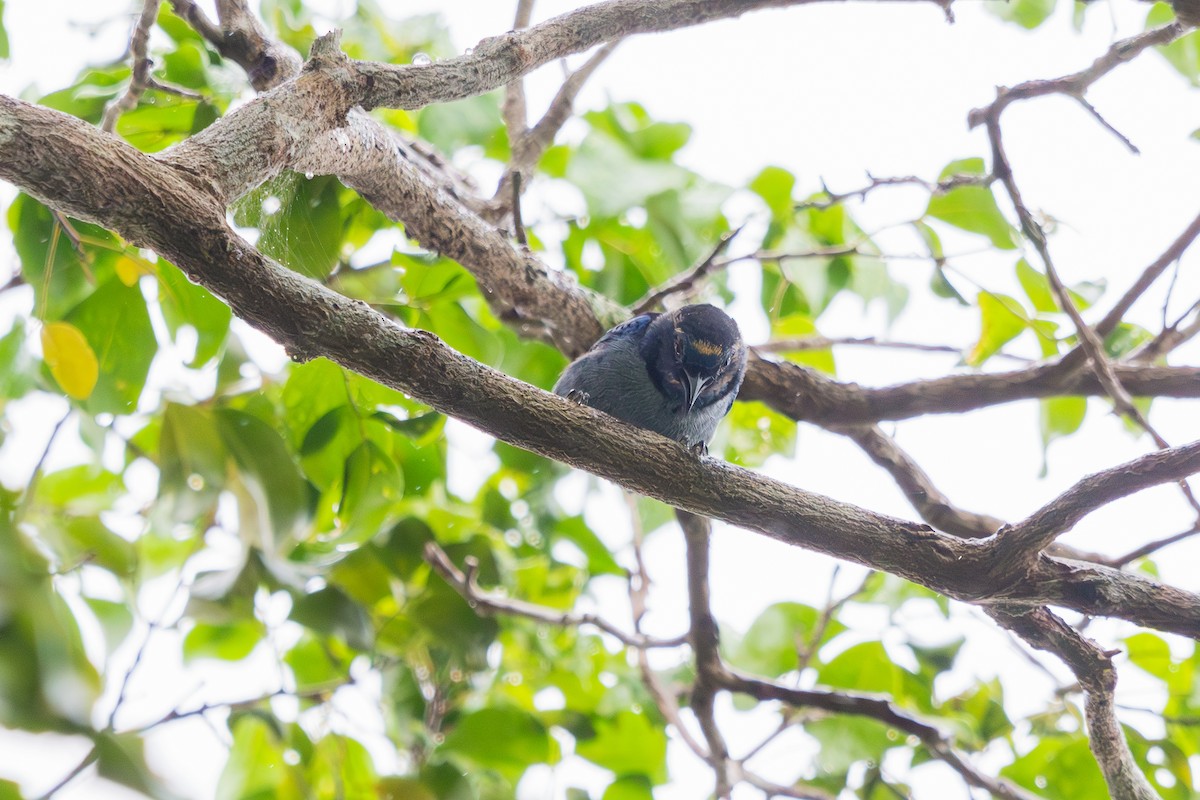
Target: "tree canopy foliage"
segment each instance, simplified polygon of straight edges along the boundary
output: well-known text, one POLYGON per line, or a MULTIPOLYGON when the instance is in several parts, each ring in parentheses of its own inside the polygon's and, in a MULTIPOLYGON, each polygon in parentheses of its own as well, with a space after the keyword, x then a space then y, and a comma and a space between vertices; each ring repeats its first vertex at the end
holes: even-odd
MULTIPOLYGON (((1004 146, 1006 110, 1047 94, 1069 98, 1132 149, 1086 97, 1093 84, 1156 51, 1193 85, 1200 85, 1199 13, 1191 1, 1149 6, 1144 31, 1115 42, 1076 72, 1001 88, 964 117, 987 134, 986 152, 948 155, 939 175, 873 176, 843 192, 769 164, 736 187, 684 165, 691 126, 654 117, 631 96, 575 114, 577 93, 627 37, 756 12, 803 16, 803 0, 609 0, 543 21, 521 0, 513 27, 462 52, 438 17, 393 19, 363 0, 327 35, 302 0, 217 0, 215 17, 191 0, 139 3, 126 57, 84 67, 73 84, 23 100, 0 95, 0 177, 20 190, 4 214, 18 265, 0 291, 11 324, 0 336, 0 451, 24 481, 0 488, 0 725, 35 742, 70 741, 52 775, 0 783, 0 798, 48 795, 98 776, 150 797, 188 792, 173 773, 188 756, 157 746, 216 736, 228 753, 215 790, 220 798, 497 798, 527 796, 636 800, 685 784, 712 787, 717 797, 898 798, 942 780, 937 797, 1190 799, 1200 790, 1199 585, 1168 585, 1155 562, 1194 534, 1147 520, 1120 552, 1098 552, 1059 541, 1077 522, 1122 497, 1159 485, 1200 520, 1187 476, 1200 470, 1200 443, 1169 442, 1155 425, 1156 398, 1200 398, 1200 368, 1177 362, 1200 327, 1200 304, 1172 295, 1183 257, 1200 232, 1200 215, 1126 286, 1100 273, 1070 284, 1056 270, 1053 219, 1026 202, 1004 146), (749 310, 769 334, 754 350, 744 388, 707 457, 546 393, 565 364, 628 315, 700 300, 749 310), (959 506, 880 423, 968 412, 1015 401, 1038 405, 1043 449, 1107 410, 1123 418, 1145 454, 1125 463, 1097 455, 1096 471, 1023 520, 1003 520, 959 506), (770 600, 747 626, 729 625, 709 587, 709 518, 853 565, 830 580, 827 601, 770 600), (767 461, 794 456, 800 422, 847 438, 886 473, 912 505, 912 522, 806 491, 768 476, 767 461), (890 322, 913 311, 913 296, 977 315, 970 341, 902 343, 875 329, 851 338, 824 335, 832 311, 851 297, 890 322), (839 380, 838 351, 861 347, 951 354, 959 363, 888 387, 839 380), (983 630, 1048 676, 1051 692, 1023 697, 958 660, 967 639, 983 630), (896 222, 922 250, 897 255, 858 219, 861 208, 898 189, 922 193, 920 215, 896 222), (570 56, 570 68, 547 111, 530 117, 522 82, 529 72, 570 56), (1007 261, 1005 277, 978 281, 955 266, 962 243, 1007 261), (646 550, 683 529, 687 552, 674 563, 650 562, 646 550), (1157 329, 1126 319, 1152 288, 1165 300, 1157 329), (668 766, 672 747, 708 766, 700 785, 668 766), (1131 676, 1147 689, 1129 709, 1114 686, 1131 676), (653 609, 673 603, 685 611, 664 631, 653 609), (581 469, 628 489, 625 501, 581 469), (658 585, 685 587, 686 598, 665 598, 658 585), (920 636, 914 614, 945 636, 920 636), (31 448, 22 424, 48 434, 31 448), (254 329, 283 345, 285 360, 254 329)), ((1016 0, 987 12, 1029 29, 1045 23, 1054 2, 1016 0)))

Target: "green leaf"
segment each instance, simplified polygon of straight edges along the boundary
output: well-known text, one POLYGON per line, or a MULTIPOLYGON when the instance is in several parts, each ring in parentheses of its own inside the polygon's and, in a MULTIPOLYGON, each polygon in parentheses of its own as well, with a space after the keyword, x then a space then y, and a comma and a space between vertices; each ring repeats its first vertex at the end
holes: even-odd
POLYGON ((93 464, 81 464, 45 474, 37 484, 37 500, 59 510, 78 515, 97 514, 110 510, 117 497, 125 491, 121 476, 93 464))
POLYGON ((243 537, 264 536, 260 541, 280 544, 296 533, 299 527, 308 516, 309 506, 307 488, 280 435, 264 422, 251 414, 231 409, 221 409, 216 412, 217 428, 228 452, 232 454, 242 477, 255 492, 255 501, 266 506, 269 512, 269 518, 258 517, 260 523, 269 521, 271 531, 242 531, 243 537))
POLYGON ((1107 786, 1088 745, 1086 737, 1081 734, 1042 737, 1036 746, 1013 763, 1001 769, 1001 775, 1038 794, 1054 800, 1089 800, 1108 796, 1107 786))
POLYGON ((131 610, 125 603, 85 597, 83 599, 99 623, 104 636, 107 654, 111 656, 115 649, 121 645, 132 629, 133 617, 131 610))
POLYGON ((607 787, 604 792, 601 800, 653 800, 652 784, 644 775, 621 777, 607 787))
POLYGON ((77 327, 94 350, 99 370, 98 380, 86 404, 90 412, 124 414, 135 411, 152 361, 157 351, 157 344, 144 297, 137 286, 129 287, 114 277, 102 285, 67 316, 67 320, 77 327))
POLYGON ((785 222, 793 218, 794 199, 792 195, 795 185, 795 175, 780 167, 767 166, 747 185, 749 189, 760 196, 766 203, 776 221, 785 222))
POLYGON ((97 768, 100 775, 108 779, 129 787, 149 796, 161 796, 164 790, 145 762, 144 741, 138 734, 116 734, 103 732, 96 735, 93 739, 97 755, 97 768))
POLYGON ((573 516, 557 520, 553 531, 554 539, 567 541, 576 546, 585 557, 587 570, 592 575, 625 575, 626 571, 620 567, 614 559, 608 547, 588 526, 582 516, 573 516))
POLYGON ((494 707, 481 709, 461 717, 447 735, 439 751, 451 754, 468 765, 497 771, 514 784, 530 765, 556 762, 559 756, 558 749, 542 723, 534 716, 524 711, 509 707, 494 707))
POLYGON ((330 176, 320 176, 308 179, 292 172, 266 183, 236 203, 234 216, 237 224, 259 228, 260 234, 257 245, 260 250, 293 270, 317 280, 326 278, 338 263, 342 248, 342 214, 337 180, 330 176))
POLYGON ((1002 20, 1015 23, 1026 29, 1034 29, 1043 23, 1053 12, 1056 4, 1054 0, 997 0, 984 3, 987 10, 1002 20))
POLYGON ((158 300, 168 329, 177 339, 183 326, 190 326, 197 338, 195 350, 187 365, 193 368, 202 367, 218 355, 228 334, 232 314, 229 308, 206 289, 190 281, 179 269, 161 259, 156 267, 159 284, 158 300))
POLYGON ((266 633, 264 626, 259 621, 252 619, 244 619, 224 624, 196 623, 184 638, 183 651, 184 660, 189 662, 199 658, 211 658, 229 661, 236 661, 246 658, 264 638, 266 633))
POLYGON ((858 691, 883 693, 895 696, 901 689, 904 669, 895 664, 880 641, 869 641, 850 647, 819 668, 817 679, 820 684, 834 688, 853 689, 858 691))
MULTIPOLYGON (((1170 64, 1194 86, 1200 86, 1200 31, 1193 30, 1165 45, 1161 45, 1155 48, 1170 64)), ((1147 14, 1146 29, 1156 28, 1169 23, 1175 20, 1175 14, 1171 4, 1160 2, 1153 5, 1147 14)))
MULTIPOLYGON (((347 665, 334 656, 334 643, 328 640, 324 642, 309 634, 305 634, 298 643, 286 653, 283 660, 290 667, 298 692, 325 691, 347 679, 347 665)), ((346 655, 354 655, 347 650, 346 655)))
POLYGON ((290 615, 291 619, 321 634, 339 637, 355 650, 365 651, 371 648, 374 638, 374 628, 365 609, 336 587, 327 587, 303 596, 296 600, 290 615))
POLYGON ((4 0, 0 0, 0 59, 8 59, 10 56, 10 48, 8 35, 3 22, 4 10, 4 0))
POLYGON ((880 722, 866 718, 843 715, 836 715, 805 724, 805 732, 817 739, 820 744, 817 766, 822 773, 834 776, 844 776, 854 764, 864 761, 879 765, 885 751, 896 743, 889 738, 888 728, 880 722))
POLYGON ((1141 632, 1127 637, 1124 641, 1125 650, 1130 661, 1149 674, 1164 681, 1170 681, 1173 662, 1168 644, 1160 637, 1150 632, 1141 632))
POLYGON ((119 577, 127 577, 133 574, 137 565, 135 545, 106 527, 99 517, 77 517, 67 521, 64 527, 66 535, 80 552, 80 558, 108 570, 119 577))
POLYGON ((394 524, 398 513, 397 501, 403 496, 403 475, 392 458, 372 441, 365 441, 346 458, 337 517, 340 522, 336 534, 336 541, 342 545, 362 543, 394 524))
POLYGON ((979 339, 967 355, 966 362, 973 366, 979 366, 1028 327, 1029 322, 1024 310, 1018 301, 1008 296, 984 291, 978 294, 977 299, 981 317, 981 330, 979 339))
MULTIPOLYGON (((961 229, 988 237, 994 246, 1000 249, 1013 249, 1017 246, 1015 231, 1000 211, 990 187, 974 185, 967 185, 954 188, 944 193, 931 196, 926 211, 926 216, 934 218, 961 229)), ((982 159, 971 158, 951 162, 941 173, 938 180, 945 180, 958 175, 969 175, 980 176, 985 174, 982 159)))
MULTIPOLYGON (((820 336, 816 323, 810 315, 802 312, 779 317, 772 321, 771 327, 772 339, 781 340, 803 339, 820 336)), ((812 367, 830 375, 836 374, 836 365, 832 349, 827 347, 822 349, 778 350, 779 353, 790 361, 812 367)))
POLYGON ((1043 399, 1039 401, 1039 409, 1040 427, 1044 460, 1047 447, 1056 439, 1071 435, 1079 429, 1085 417, 1087 409, 1087 398, 1064 396, 1043 399))
POLYGON ((585 138, 567 166, 567 179, 579 187, 585 197, 590 213, 596 217, 611 218, 633 207, 642 205, 652 196, 668 191, 682 189, 688 182, 688 171, 669 162, 645 160, 637 157, 610 135, 595 130, 585 138))
POLYGON ((214 800, 301 800, 308 796, 293 768, 285 761, 283 748, 273 727, 258 715, 247 714, 238 716, 232 725, 233 741, 227 761, 219 779, 214 800))
MULTIPOLYGON (((216 110, 206 101, 183 100, 166 104, 142 105, 122 114, 116 125, 116 132, 127 140, 134 147, 145 152, 157 152, 177 143, 204 128, 216 119, 216 110)), ((179 55, 175 55, 170 61, 170 71, 177 74, 170 79, 176 83, 196 83, 196 72, 191 72, 191 79, 180 80, 178 76, 180 63, 179 55)))
POLYGON ((24 320, 19 317, 13 321, 12 329, 0 339, 0 399, 18 399, 28 393, 36 384, 36 375, 33 360, 25 347, 26 335, 26 326, 24 320))
POLYGON ((499 95, 495 92, 452 102, 432 104, 423 108, 417 118, 418 132, 421 138, 433 144, 445 153, 452 153, 472 145, 483 147, 487 156, 500 160, 506 160, 508 156, 507 134, 501 117, 499 95))
POLYGON ((1021 285, 1035 310, 1044 313, 1054 313, 1059 310, 1047 277, 1042 273, 1031 266, 1026 259, 1022 258, 1017 261, 1016 268, 1016 274, 1021 285))
MULTIPOLYGON (((808 649, 819 615, 816 609, 799 603, 781 602, 769 606, 756 618, 729 657, 732 664, 750 672, 769 677, 775 677, 797 669, 799 651, 808 649)), ((827 641, 845 628, 835 620, 831 620, 822 635, 822 641, 827 641)))
POLYGON ((662 727, 648 719, 646 715, 623 710, 610 720, 602 719, 595 721, 595 737, 576 739, 576 754, 615 773, 619 777, 644 775, 654 786, 667 780, 666 755, 666 735, 662 727))
POLYGON ((82 250, 85 258, 81 258, 48 208, 23 193, 10 204, 8 220, 24 278, 33 289, 37 316, 45 322, 59 320, 91 293, 94 286, 114 277, 114 264, 118 256, 116 238, 109 232, 95 226, 74 220, 70 222, 78 233, 106 246, 83 245, 82 250))
POLYGON ((1104 340, 1105 352, 1113 359, 1120 359, 1154 338, 1154 334, 1148 330, 1136 324, 1122 321, 1104 340))
POLYGON ((226 464, 229 454, 221 437, 214 414, 210 409, 170 403, 164 410, 159 445, 159 513, 176 522, 194 521, 212 509, 226 482, 226 464))

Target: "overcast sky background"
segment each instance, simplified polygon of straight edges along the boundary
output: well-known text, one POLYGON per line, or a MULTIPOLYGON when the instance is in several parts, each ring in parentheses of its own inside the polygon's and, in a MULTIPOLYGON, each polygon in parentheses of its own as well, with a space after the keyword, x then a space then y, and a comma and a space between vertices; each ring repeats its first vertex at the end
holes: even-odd
MULTIPOLYGON (((966 129, 966 112, 993 99, 995 86, 1070 73, 1088 65, 1114 41, 1140 30, 1148 6, 1128 0, 1099 1, 1089 9, 1082 34, 1072 30, 1069 2, 1035 33, 999 21, 978 2, 956 3, 957 24, 948 25, 934 4, 901 3, 817 5, 747 14, 743 18, 624 42, 580 95, 580 110, 636 99, 657 119, 690 122, 695 132, 680 161, 706 176, 739 187, 769 163, 794 171, 801 191, 856 189, 872 174, 934 177, 953 158, 988 155, 984 134, 966 129)), ((1060 221, 1051 247, 1065 281, 1107 279, 1100 314, 1196 215, 1200 144, 1187 138, 1200 124, 1200 97, 1159 55, 1149 52, 1105 78, 1089 92, 1090 101, 1143 151, 1136 157, 1071 101, 1054 97, 1016 104, 1004 115, 1005 144, 1027 203, 1060 221)), ((890 428, 954 503, 1015 521, 1049 500, 1084 475, 1146 453, 1149 441, 1132 438, 1096 399, 1081 434, 1053 446, 1044 480, 1034 402, 958 415, 917 419, 890 428)), ((43 92, 66 86, 81 65, 120 57, 133 16, 89 34, 89 22, 111 18, 129 5, 111 0, 11 0, 4 11, 13 59, 0 67, 0 91, 17 94, 33 83, 43 92)), ((824 603, 834 562, 736 530, 722 528, 715 539, 713 593, 719 619, 742 631, 770 601, 824 603)), ((894 485, 847 440, 801 425, 797 459, 774 459, 764 471, 814 491, 908 519, 915 516, 894 485)), ((896 261, 892 273, 913 286, 913 303, 889 331, 882 308, 843 298, 822 318, 822 333, 969 346, 978 333, 977 312, 924 296, 930 267, 921 261, 896 261)), ((952 627, 931 611, 908 621, 931 644, 965 630, 969 638, 956 673, 938 692, 955 693, 972 680, 1001 676, 1013 714, 1039 708, 1052 683, 1013 651, 1007 637, 966 607, 956 605, 952 627)), ((1065 541, 1089 549, 1116 553, 1191 525, 1177 489, 1158 488, 1117 503, 1083 522, 1065 541)), ((218 736, 201 721, 163 726, 148 747, 177 791, 192 798, 210 796, 225 753, 218 736)), ((31 792, 47 788, 86 751, 86 744, 0 732, 0 765, 0 776, 25 779, 31 792)), ((460 50, 510 28, 514 3, 495 0, 381 1, 393 20, 436 10, 445 16, 460 50)), ((681 541, 672 531, 651 537, 646 555, 654 579, 652 630, 675 634, 686 620, 681 541)), ((948 373, 957 358, 841 348, 838 352, 839 378, 875 385, 948 373)), ((32 463, 56 417, 29 415, 0 450, 0 479, 12 485, 32 463)), ((599 796, 608 774, 575 758, 557 772, 534 769, 522 788, 522 798, 559 798, 567 785, 585 785, 599 796)), ((920 191, 898 189, 879 193, 853 213, 868 231, 920 216, 926 199, 920 191)), ((163 676, 143 697, 130 697, 129 718, 151 720, 179 698, 159 691, 182 675, 168 645, 149 656, 143 676, 163 676)), ((955 259, 962 276, 995 291, 1016 292, 1012 253, 955 259)), ((703 796, 712 778, 681 745, 671 747, 672 787, 656 794, 662 800, 703 796)), ((468 491, 488 458, 489 439, 454 425, 460 491, 468 491)), ((342 709, 327 724, 360 736, 374 725, 370 682, 338 698, 342 709)), ((1168 441, 1182 443, 1198 439, 1194 410, 1160 399, 1153 418, 1168 441)), ((191 699, 252 696, 244 667, 217 666, 191 699)), ((1165 579, 1196 591, 1200 544, 1178 545, 1160 565, 1165 579)), ((612 522, 621 496, 610 488, 588 504, 594 524, 615 547, 628 540, 627 525, 612 522)), ((752 274, 734 278, 750 300, 732 309, 752 344, 766 339, 752 274)), ((967 798, 957 778, 935 766, 918 772, 918 797, 967 798)), ((785 781, 807 741, 797 733, 767 752, 763 772, 785 781)), ((1200 294, 1200 252, 1184 258, 1173 308, 1179 313, 1200 294)), ((537 114, 558 87, 562 69, 550 64, 529 79, 531 114, 537 114)), ((733 744, 735 753, 775 725, 770 714, 740 716, 733 744)), ((1123 667, 1119 701, 1150 706, 1156 699, 1132 667, 1123 667)), ((628 618, 622 586, 602 587, 594 602, 621 624, 628 618)), ((1129 317, 1154 328, 1160 319, 1163 287, 1156 287, 1129 317)), ((913 236, 898 228, 878 236, 885 253, 922 252, 913 236)), ((20 296, 0 301, 0 335, 30 301, 20 296)), ((75 781, 61 798, 98 798, 97 781, 75 781)), ((950 234, 944 239, 951 254, 979 249, 978 238, 950 234)), ((10 243, 0 238, 0 282, 17 266, 10 243)), ((583 4, 541 0, 535 21, 583 4)), ((274 689, 273 660, 260 652, 261 686, 274 689)), ((854 587, 863 572, 843 567, 835 593, 854 587)), ((887 622, 864 612, 858 621, 866 639, 887 622)), ((743 199, 732 202, 728 213, 736 225, 754 208, 743 199)), ((588 480, 579 474, 562 490, 570 504, 588 480)), ((1103 623, 1090 629, 1096 636, 1130 631, 1127 626, 1103 623)), ((384 743, 371 745, 381 771, 390 767, 384 743)), ((1197 362, 1197 348, 1189 346, 1172 358, 1175 363, 1197 362)), ((1153 718, 1131 714, 1126 721, 1153 733, 1153 718)), ((327 2, 331 21, 352 4, 327 2)), ((66 445, 53 454, 60 466, 74 456, 66 445)), ((130 795, 108 785, 104 797, 130 795)), ((14 195, 4 184, 0 204, 14 195)))

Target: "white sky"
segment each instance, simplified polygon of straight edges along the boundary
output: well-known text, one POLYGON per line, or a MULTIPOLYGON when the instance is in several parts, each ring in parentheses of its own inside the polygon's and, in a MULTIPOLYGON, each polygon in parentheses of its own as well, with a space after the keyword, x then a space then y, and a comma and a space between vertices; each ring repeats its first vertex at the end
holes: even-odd
MULTIPOLYGON (((1090 64, 1114 39, 1139 31, 1147 6, 1125 0, 1092 5, 1082 35, 1072 31, 1068 2, 1036 33, 999 23, 975 1, 956 5, 957 25, 948 25, 932 3, 830 4, 748 14, 740 19, 625 42, 595 76, 578 103, 583 110, 614 100, 638 100, 658 119, 689 121, 696 131, 681 160, 708 177, 739 186, 768 163, 794 171, 804 192, 816 190, 822 176, 835 191, 857 188, 872 174, 934 177, 950 159, 988 154, 984 135, 966 128, 966 112, 991 100, 996 85, 1066 74, 1090 64)), ((1003 117, 1009 156, 1028 203, 1061 221, 1051 249, 1066 281, 1106 278, 1109 288, 1101 312, 1196 214, 1200 145, 1187 137, 1200 123, 1199 96, 1157 55, 1149 52, 1095 85, 1090 101, 1143 151, 1135 157, 1072 102, 1056 97, 1017 104, 1003 117)), ((962 415, 923 418, 893 426, 898 437, 955 503, 973 510, 1019 520, 1081 477, 1146 452, 1148 442, 1132 439, 1097 400, 1082 433, 1052 448, 1049 475, 1041 480, 1036 405, 1025 403, 962 415)), ((82 62, 113 59, 123 50, 127 24, 106 25, 94 41, 76 23, 109 18, 127 4, 110 0, 11 0, 4 12, 14 58, 0 69, 0 91, 17 93, 32 81, 45 91, 66 85, 82 62)), ((715 539, 713 592, 720 619, 743 630, 764 606, 779 599, 824 603, 832 561, 727 528, 715 539)), ((796 461, 771 463, 767 471, 803 487, 897 516, 915 516, 891 482, 846 440, 802 425, 796 461)), ((975 314, 923 296, 930 268, 921 262, 898 261, 893 270, 914 286, 914 303, 890 332, 880 309, 841 299, 822 320, 824 333, 968 345, 979 330, 975 314)), ((1189 526, 1190 519, 1176 491, 1163 488, 1122 501, 1083 522, 1066 540, 1083 548, 1118 552, 1189 526)), ((1013 713, 1027 713, 1042 703, 1050 682, 1009 649, 1006 638, 957 605, 955 625, 964 625, 970 638, 959 665, 964 680, 1001 675, 1013 713)), ((210 729, 198 723, 167 726, 149 742, 176 790, 189 797, 210 796, 224 751, 210 729)), ((494 0, 382 1, 394 19, 434 10, 446 15, 459 48, 510 28, 513 3, 494 0)), ((0 752, 23 754, 18 764, 0 755, 0 777, 21 776, 32 792, 45 788, 87 750, 77 742, 58 744, 0 732, 0 752)), ((843 349, 838 352, 840 378, 876 385, 946 373, 956 359, 843 349)), ((647 555, 656 581, 652 627, 675 634, 686 617, 679 537, 665 531, 651 538, 647 555)), ((855 215, 869 231, 921 215, 922 193, 899 189, 878 195, 855 215)), ((599 791, 607 775, 575 759, 568 771, 535 773, 522 787, 523 798, 559 797, 570 779, 599 791)), ((673 787, 656 793, 660 800, 700 796, 711 787, 709 775, 682 746, 672 746, 673 787)), ((991 290, 1015 292, 1012 254, 957 260, 962 272, 991 290)), ((1195 413, 1180 403, 1158 402, 1154 420, 1169 441, 1181 443, 1198 438, 1195 413)), ((1165 577, 1180 586, 1200 591, 1195 571, 1200 543, 1175 547, 1161 565, 1165 577)), ((921 798, 966 798, 959 782, 933 767, 917 780, 921 798)), ((1199 252, 1184 258, 1174 306, 1182 310, 1200 294, 1199 252)), ((619 546, 627 533, 606 523, 618 498, 611 490, 590 503, 589 511, 607 540, 619 546)), ((1134 668, 1123 668, 1120 699, 1138 707, 1155 703, 1134 668)), ((531 79, 531 113, 549 99, 562 72, 551 65, 531 79)), ((456 425, 457 465, 476 460, 489 441, 456 425)), ((158 689, 158 696, 131 698, 131 718, 148 718, 179 699, 158 689)), ((773 724, 764 713, 743 718, 736 726, 735 752, 773 724)), ((767 755, 763 771, 785 781, 797 751, 779 747, 767 755)), ((901 229, 879 234, 886 253, 921 252, 914 239, 901 229)), ((748 302, 735 307, 748 339, 761 342, 767 332, 748 302)), ((623 592, 611 586, 596 595, 605 613, 624 623, 623 592)), ((931 642, 950 638, 951 628, 930 615, 910 622, 931 642)), ((1159 286, 1131 315, 1151 327, 1157 322, 1163 295, 1159 286)), ((0 453, 0 464, 45 435, 32 426, 0 453)), ((146 674, 180 675, 165 646, 146 674)), ((60 797, 96 797, 97 781, 82 779, 60 797)), ((978 239, 946 235, 949 252, 975 251, 978 239)), ((581 4, 541 0, 537 20, 581 4)), ((11 247, 0 241, 0 281, 15 264, 11 247)), ((886 621, 863 614, 862 636, 871 637, 886 621)), ((1093 635, 1127 633, 1127 625, 1094 625, 1093 635)), ((859 570, 843 568, 838 592, 855 584, 859 570)), ((230 696, 246 697, 245 669, 229 669, 242 682, 230 696)), ((0 333, 15 309, 0 302, 0 333)), ((1194 346, 1180 353, 1175 363, 1196 362, 1194 346)), ((1126 720, 1153 732, 1152 721, 1132 715, 1126 720)), ((273 689, 271 670, 264 666, 262 686, 273 689)), ((738 278, 749 292, 754 279, 738 278)))

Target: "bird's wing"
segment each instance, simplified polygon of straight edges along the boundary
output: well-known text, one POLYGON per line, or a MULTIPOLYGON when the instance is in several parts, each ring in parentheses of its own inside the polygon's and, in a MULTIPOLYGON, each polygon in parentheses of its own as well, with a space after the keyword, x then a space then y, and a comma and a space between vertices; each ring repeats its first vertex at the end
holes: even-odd
POLYGON ((639 341, 645 333, 650 324, 660 314, 652 312, 636 316, 610 329, 592 346, 591 351, 607 349, 614 341, 625 340, 639 341))

